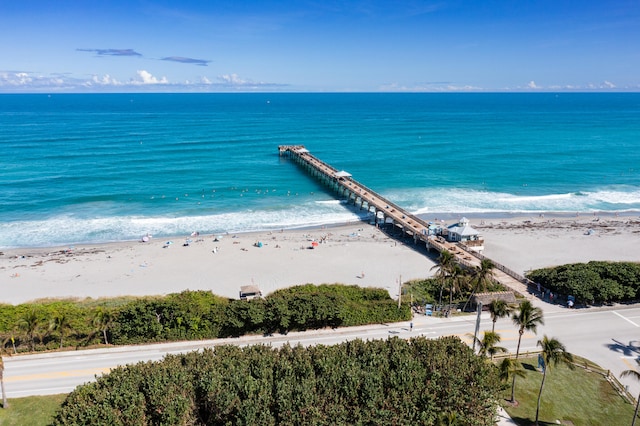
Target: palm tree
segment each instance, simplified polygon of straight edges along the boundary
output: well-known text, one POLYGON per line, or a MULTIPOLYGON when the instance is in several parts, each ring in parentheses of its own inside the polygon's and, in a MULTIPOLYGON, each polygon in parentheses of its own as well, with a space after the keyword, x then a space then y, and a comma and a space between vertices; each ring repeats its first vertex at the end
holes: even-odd
POLYGON ((60 334, 60 348, 64 347, 63 346, 63 339, 67 331, 72 329, 70 319, 66 314, 62 313, 57 313, 52 319, 48 328, 52 331, 58 331, 60 334))
POLYGON ((462 288, 466 286, 468 277, 467 276, 464 269, 458 264, 454 264, 454 265, 448 280, 449 282, 449 309, 450 311, 453 304, 453 296, 454 294, 462 291, 462 288))
POLYGON ((107 331, 112 325, 114 321, 114 317, 112 313, 108 309, 104 308, 98 308, 94 317, 93 322, 97 329, 102 332, 105 344, 108 345, 107 331))
MULTIPOLYGON (((630 376, 635 379, 639 381, 640 381, 640 373, 636 370, 626 370, 622 372, 620 378, 630 376)), ((638 415, 638 411, 640 404, 640 396, 639 396, 637 401, 633 418, 631 426, 635 426, 635 422, 638 415)))
POLYGON ((489 306, 489 310, 493 324, 492 327, 492 332, 495 332, 495 327, 496 323, 499 318, 503 318, 509 316, 513 311, 513 307, 504 300, 500 299, 495 299, 490 302, 489 306))
POLYGON ((479 289, 483 291, 487 289, 487 284, 491 282, 493 278, 493 269, 495 266, 493 262, 489 259, 482 259, 479 267, 476 267, 474 274, 474 280, 476 284, 475 291, 479 290, 479 289))
POLYGON ((462 311, 466 311, 466 307, 473 297, 478 291, 485 291, 487 287, 487 284, 491 282, 493 278, 493 269, 495 266, 493 262, 489 259, 482 259, 480 265, 474 269, 473 273, 472 284, 472 290, 470 295, 462 311))
POLYGON ((440 294, 439 305, 442 305, 442 291, 447 280, 451 276, 456 265, 455 258, 453 254, 444 248, 440 253, 440 254, 437 260, 437 264, 432 267, 431 270, 438 268, 435 277, 440 283, 440 294))
POLYGON ((478 354, 482 356, 488 356, 492 359, 495 354, 500 353, 506 353, 508 349, 496 345, 500 343, 501 339, 500 335, 494 332, 490 331, 485 331, 482 340, 472 335, 468 335, 473 338, 479 346, 479 350, 478 354))
POLYGON ((18 327, 23 330, 29 339, 30 349, 33 352, 35 349, 35 337, 37 333, 40 326, 40 317, 34 308, 26 313, 18 319, 18 327))
MULTIPOLYGON (((515 313, 513 314, 512 319, 514 323, 519 329, 519 335, 516 353, 516 361, 519 357, 519 352, 522 336, 525 331, 532 331, 536 333, 538 324, 544 324, 543 313, 541 309, 532 305, 530 301, 526 300, 521 302, 515 313)), ((511 402, 515 402, 515 389, 516 375, 513 376, 512 387, 511 402)))
POLYGON ((573 357, 571 353, 567 352, 565 347, 561 342, 554 338, 548 338, 545 334, 542 339, 537 342, 537 346, 540 346, 542 350, 541 355, 544 362, 543 369, 543 376, 538 396, 536 414, 535 424, 538 425, 539 412, 542 392, 546 377, 547 372, 551 365, 556 366, 559 364, 566 364, 572 369, 574 368, 573 361, 573 357))
POLYGON ((499 379, 503 382, 507 382, 511 377, 516 376, 521 377, 525 377, 526 373, 520 362, 512 358, 507 357, 502 360, 498 365, 499 371, 499 379))

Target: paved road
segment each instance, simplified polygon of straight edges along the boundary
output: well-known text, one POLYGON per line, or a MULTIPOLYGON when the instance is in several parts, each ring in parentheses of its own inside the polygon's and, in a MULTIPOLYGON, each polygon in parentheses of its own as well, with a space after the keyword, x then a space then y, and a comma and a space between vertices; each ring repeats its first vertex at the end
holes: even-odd
MULTIPOLYGON (((425 317, 414 318, 414 329, 410 331, 407 323, 294 333, 269 337, 256 336, 208 341, 149 345, 5 357, 5 384, 8 397, 12 398, 36 395, 68 393, 78 385, 86 382, 116 366, 150 360, 158 360, 168 353, 182 353, 216 345, 229 343, 243 345, 262 343, 277 346, 287 343, 292 345, 331 344, 358 338, 367 339, 379 339, 391 336, 407 337, 422 335, 430 338, 445 335, 456 335, 471 343, 468 333, 473 333, 475 326, 475 316, 445 319, 425 317)), ((557 307, 545 310, 545 325, 539 327, 537 335, 528 332, 523 336, 521 352, 536 350, 536 342, 543 334, 560 339, 570 352, 591 359, 618 377, 623 370, 636 367, 635 360, 640 358, 640 307, 623 307, 601 310, 591 309, 575 310, 561 309, 557 307)), ((512 352, 516 349, 518 333, 509 319, 497 321, 496 330, 502 337, 502 345, 512 352)), ((632 395, 640 394, 640 384, 627 379, 621 382, 628 384, 632 395)), ((483 314, 481 330, 490 330, 491 322, 488 314, 483 314)))

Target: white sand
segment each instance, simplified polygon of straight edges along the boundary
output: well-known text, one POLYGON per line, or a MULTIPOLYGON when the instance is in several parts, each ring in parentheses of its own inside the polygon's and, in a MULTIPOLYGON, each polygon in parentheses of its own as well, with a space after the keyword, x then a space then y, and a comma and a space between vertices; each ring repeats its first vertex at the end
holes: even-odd
MULTIPOLYGON (((152 239, 149 243, 131 242, 97 245, 58 248, 5 250, 0 257, 0 302, 15 304, 44 297, 101 297, 125 295, 157 295, 197 289, 210 290, 221 296, 237 298, 240 286, 255 284, 266 294, 280 288, 301 284, 341 283, 386 288, 392 297, 396 297, 399 277, 404 281, 431 276, 434 263, 420 251, 390 238, 374 226, 358 224, 323 229, 229 235, 216 242, 212 235, 191 237, 191 245, 184 247, 185 238, 173 238, 173 244, 165 248, 166 240, 152 239), (324 236, 327 241, 310 250, 312 240, 321 241, 324 236), (262 241, 263 247, 254 247, 257 241, 262 241)), ((485 238, 485 255, 519 273, 534 268, 594 260, 619 260, 640 261, 640 219, 611 217, 598 220, 592 217, 546 219, 532 218, 471 220, 471 225, 477 228, 485 238), (588 229, 593 229, 592 235, 585 235, 588 229)))
POLYGON ((503 220, 495 219, 474 222, 471 224, 481 232, 485 240, 485 249, 483 254, 519 273, 523 274, 528 270, 571 263, 586 262, 593 260, 620 261, 640 261, 640 219, 636 217, 607 217, 581 216, 580 217, 532 218, 523 218, 503 220))
POLYGON ((238 299, 240 286, 255 284, 266 294, 277 289, 305 283, 337 283, 386 288, 394 298, 398 295, 398 279, 406 280, 428 276, 434 263, 423 254, 390 238, 371 225, 359 224, 321 229, 227 235, 217 242, 212 235, 193 237, 189 246, 183 246, 187 238, 174 238, 172 245, 166 246, 166 240, 151 239, 149 243, 129 242, 99 245, 76 246, 68 252, 69 247, 41 249, 5 250, 0 259, 1 294, 0 301, 15 304, 44 297, 93 297, 128 295, 158 295, 190 290, 210 290, 219 295, 238 299), (316 248, 310 249, 312 240, 320 241, 324 239, 316 248), (263 243, 262 248, 253 245, 259 241, 263 243))

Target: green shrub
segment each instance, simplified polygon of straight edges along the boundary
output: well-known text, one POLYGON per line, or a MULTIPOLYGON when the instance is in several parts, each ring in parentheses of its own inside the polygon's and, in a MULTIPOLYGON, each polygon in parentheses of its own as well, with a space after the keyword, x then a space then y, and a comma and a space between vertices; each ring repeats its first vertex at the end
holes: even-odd
POLYGON ((134 344, 152 342, 219 338, 254 333, 267 333, 358 325, 408 320, 411 316, 409 307, 403 305, 399 310, 386 290, 334 284, 317 286, 309 284, 279 290, 263 299, 243 300, 231 300, 217 296, 209 291, 185 291, 164 296, 91 300, 43 300, 31 304, 11 305, 0 305, 0 335, 7 349, 15 343, 17 351, 27 351, 34 344, 36 350, 59 349, 61 340, 64 345, 74 347, 103 343, 114 344, 134 344), (32 340, 24 325, 24 319, 33 312, 37 313, 37 327, 32 340), (49 323, 63 315, 69 326, 51 329, 49 323))
POLYGON ((333 346, 292 347, 286 346, 276 350, 266 346, 221 346, 211 350, 167 357, 161 362, 141 363, 117 369, 94 382, 80 386, 68 396, 55 417, 53 425, 88 424, 136 425, 141 424, 218 424, 285 425, 310 424, 320 425, 351 424, 436 424, 444 415, 455 418, 464 425, 493 425, 500 386, 495 366, 474 355, 472 350, 457 338, 450 337, 433 340, 420 337, 407 341, 398 338, 370 341, 357 340, 333 346))
POLYGON ((585 303, 603 303, 632 301, 640 299, 640 264, 629 262, 615 262, 594 261, 586 263, 578 263, 534 270, 527 273, 527 278, 549 289, 559 295, 573 295, 577 301, 585 303))

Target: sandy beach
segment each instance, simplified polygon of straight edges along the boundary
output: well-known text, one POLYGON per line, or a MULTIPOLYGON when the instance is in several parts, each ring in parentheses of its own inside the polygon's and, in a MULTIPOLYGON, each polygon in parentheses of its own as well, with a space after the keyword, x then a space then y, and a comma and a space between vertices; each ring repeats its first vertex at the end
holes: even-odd
POLYGON ((528 270, 571 263, 586 262, 594 260, 619 261, 640 261, 640 220, 639 216, 593 215, 586 214, 573 217, 542 215, 534 218, 526 217, 503 219, 481 219, 470 222, 485 237, 485 249, 483 254, 519 273, 523 274, 528 270))
MULTIPOLYGON (((160 295, 187 290, 210 290, 219 295, 232 298, 238 298, 240 286, 254 284, 267 294, 277 289, 305 283, 339 283, 386 288, 392 297, 396 298, 399 278, 403 281, 432 276, 434 262, 408 240, 404 243, 391 237, 375 227, 361 222, 347 225, 314 229, 220 235, 197 235, 167 240, 152 238, 147 242, 127 242, 38 249, 33 248, 4 250, 0 256, 1 302, 16 304, 40 298, 90 297, 94 298, 125 295, 160 295)), ((472 219, 471 223, 485 238, 485 255, 520 273, 536 268, 592 260, 617 260, 640 261, 640 220, 636 217, 562 217, 472 219)))
POLYGON ((434 263, 422 253, 413 248, 391 238, 375 227, 361 223, 314 229, 219 235, 201 235, 159 240, 153 237, 149 242, 130 242, 38 249, 6 249, 0 257, 0 275, 2 279, 1 302, 14 304, 45 297, 97 297, 128 295, 158 295, 189 290, 210 290, 219 295, 238 299, 240 286, 256 284, 265 295, 277 289, 300 284, 342 283, 385 288, 396 298, 399 277, 404 281, 427 276, 434 263), (318 245, 312 249, 314 240, 318 245))

